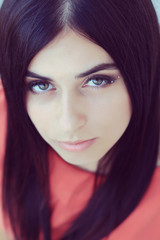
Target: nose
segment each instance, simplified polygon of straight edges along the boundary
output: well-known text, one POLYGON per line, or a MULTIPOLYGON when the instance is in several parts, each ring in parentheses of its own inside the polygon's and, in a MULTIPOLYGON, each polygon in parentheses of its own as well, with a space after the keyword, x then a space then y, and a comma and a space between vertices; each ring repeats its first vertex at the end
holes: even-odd
POLYGON ((59 125, 63 131, 67 132, 74 135, 75 132, 84 127, 87 121, 87 116, 85 113, 85 107, 83 102, 82 99, 69 95, 71 96, 63 96, 60 101, 59 108, 59 115, 58 119, 59 125))

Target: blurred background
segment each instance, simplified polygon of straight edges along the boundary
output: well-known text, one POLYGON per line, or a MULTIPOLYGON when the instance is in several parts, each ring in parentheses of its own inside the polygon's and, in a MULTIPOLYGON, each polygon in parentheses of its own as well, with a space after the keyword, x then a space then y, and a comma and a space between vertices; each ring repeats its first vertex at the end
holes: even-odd
POLYGON ((159 21, 160 24, 160 0, 152 0, 153 3, 155 7, 159 21))
MULTIPOLYGON (((160 0, 152 0, 152 1, 154 5, 158 16, 159 22, 160 24, 160 0)), ((0 0, 0 7, 2 5, 3 1, 4 0, 0 0)), ((131 0, 129 0, 129 1, 130 1, 131 0)))

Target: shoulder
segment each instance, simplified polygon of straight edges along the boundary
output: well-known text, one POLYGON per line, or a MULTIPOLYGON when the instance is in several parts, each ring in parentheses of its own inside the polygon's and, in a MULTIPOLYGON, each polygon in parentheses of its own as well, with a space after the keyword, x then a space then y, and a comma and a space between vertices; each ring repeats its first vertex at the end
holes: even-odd
POLYGON ((160 167, 156 167, 152 180, 144 196, 136 208, 122 224, 116 229, 111 233, 108 239, 109 240, 136 240, 159 240, 160 238, 160 167))
POLYGON ((5 95, 1 79, 0 80, 0 240, 13 240, 13 237, 11 231, 9 227, 5 225, 2 212, 2 185, 3 167, 3 163, 5 151, 6 134, 7 130, 7 106, 6 102, 5 95))

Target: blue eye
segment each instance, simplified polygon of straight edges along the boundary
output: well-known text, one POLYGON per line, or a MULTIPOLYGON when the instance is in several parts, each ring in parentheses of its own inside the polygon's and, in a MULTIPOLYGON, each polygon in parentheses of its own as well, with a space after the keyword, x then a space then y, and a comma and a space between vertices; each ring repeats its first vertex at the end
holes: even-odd
POLYGON ((53 85, 50 83, 46 81, 34 81, 30 82, 28 87, 30 91, 31 90, 33 93, 44 93, 52 89, 55 89, 53 85))

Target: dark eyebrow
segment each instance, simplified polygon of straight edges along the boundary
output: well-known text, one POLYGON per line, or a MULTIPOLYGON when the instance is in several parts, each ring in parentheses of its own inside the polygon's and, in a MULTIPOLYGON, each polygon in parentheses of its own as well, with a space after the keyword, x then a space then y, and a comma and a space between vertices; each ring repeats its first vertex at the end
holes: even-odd
POLYGON ((31 71, 27 71, 26 76, 27 77, 35 78, 48 81, 53 81, 51 79, 40 75, 32 72, 31 71))
MULTIPOLYGON (((93 73, 103 70, 108 70, 117 69, 117 68, 115 63, 103 63, 101 64, 100 64, 96 66, 93 67, 85 72, 81 73, 77 75, 76 74, 76 78, 80 78, 85 77, 93 73)), ((31 71, 27 71, 26 77, 38 78, 39 79, 49 81, 53 81, 52 79, 48 78, 32 72, 31 71)))
POLYGON ((85 72, 81 73, 76 76, 76 78, 81 78, 87 76, 91 74, 102 70, 106 70, 117 69, 116 64, 114 63, 104 63, 97 65, 90 69, 85 72))

